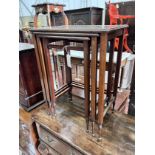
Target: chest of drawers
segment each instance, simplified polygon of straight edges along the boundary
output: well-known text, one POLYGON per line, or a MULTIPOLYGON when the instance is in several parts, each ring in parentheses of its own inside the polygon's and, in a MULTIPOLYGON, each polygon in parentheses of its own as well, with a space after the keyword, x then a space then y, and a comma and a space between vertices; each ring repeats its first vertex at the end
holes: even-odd
MULTIPOLYGON (((47 106, 48 105, 44 104, 42 109, 39 110, 33 114, 33 120, 36 125, 38 138, 39 142, 38 151, 43 155, 58 155, 56 154, 63 155, 113 155, 117 154, 121 155, 130 154, 134 154, 134 121, 133 117, 119 113, 115 112, 112 114, 108 114, 104 122, 104 127, 102 130, 102 136, 103 138, 101 142, 97 142, 96 137, 98 137, 97 131, 94 138, 85 131, 85 120, 83 116, 79 114, 75 104, 71 104, 68 100, 67 96, 61 96, 57 101, 57 106, 56 110, 57 114, 55 118, 52 117, 47 114, 47 106)), ((77 102, 82 102, 82 99, 75 97, 73 99, 74 103, 77 102)), ((97 130, 97 125, 94 129, 97 130)))
POLYGON ((46 155, 46 154, 48 155, 52 154, 50 155, 85 155, 85 153, 80 152, 80 151, 73 147, 64 140, 58 136, 54 135, 55 134, 50 131, 48 131, 48 129, 37 123, 36 122, 37 128, 38 132, 39 130, 39 135, 40 143, 38 147, 38 150, 41 154, 46 155))

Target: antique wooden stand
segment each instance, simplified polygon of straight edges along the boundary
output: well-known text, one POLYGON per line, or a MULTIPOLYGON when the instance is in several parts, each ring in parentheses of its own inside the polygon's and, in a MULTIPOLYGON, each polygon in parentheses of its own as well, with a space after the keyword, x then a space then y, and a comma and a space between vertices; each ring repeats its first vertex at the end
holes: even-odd
POLYGON ((35 8, 34 26, 35 27, 37 27, 37 21, 39 13, 47 14, 48 27, 49 26, 53 26, 55 25, 55 21, 51 19, 54 19, 52 18, 51 17, 51 13, 57 13, 55 14, 61 13, 62 17, 63 17, 64 21, 65 24, 63 25, 68 25, 68 19, 65 13, 64 12, 63 7, 66 6, 62 4, 48 3, 43 3, 34 5, 31 6, 35 8))

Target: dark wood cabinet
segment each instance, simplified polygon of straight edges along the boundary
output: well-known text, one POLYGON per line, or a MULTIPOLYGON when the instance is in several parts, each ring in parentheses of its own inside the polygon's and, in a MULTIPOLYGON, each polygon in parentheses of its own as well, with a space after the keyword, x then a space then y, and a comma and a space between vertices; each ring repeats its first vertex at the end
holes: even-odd
MULTIPOLYGON (((85 8, 70 10, 66 10, 65 13, 67 16, 69 21, 69 25, 101 25, 102 23, 102 16, 103 10, 102 8, 92 7, 87 7, 89 8, 85 8)), ((51 16, 53 22, 53 26, 54 25, 58 26, 63 25, 63 18, 61 14, 52 13, 51 16)))
POLYGON ((41 85, 39 73, 37 63, 34 49, 33 45, 25 43, 20 43, 19 46, 19 103, 28 111, 41 104, 44 102, 43 94, 41 85))

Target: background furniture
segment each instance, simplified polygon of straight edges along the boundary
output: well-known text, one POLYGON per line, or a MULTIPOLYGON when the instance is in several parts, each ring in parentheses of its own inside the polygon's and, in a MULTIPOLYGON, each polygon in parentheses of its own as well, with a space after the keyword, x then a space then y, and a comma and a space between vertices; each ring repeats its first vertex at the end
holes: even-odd
MULTIPOLYGON (((129 20, 135 18, 133 15, 123 15, 119 13, 117 8, 118 4, 116 5, 112 4, 109 2, 108 6, 108 10, 110 21, 110 25, 126 24, 128 24, 129 20)), ((123 44, 123 48, 124 46, 125 51, 130 52, 132 52, 130 48, 128 46, 127 38, 129 34, 128 35, 128 31, 126 28, 124 35, 123 44)), ((115 48, 118 49, 119 40, 117 37, 115 40, 115 48)))
POLYGON ((135 64, 134 66, 133 73, 132 77, 131 88, 130 87, 131 91, 130 96, 129 109, 129 113, 127 113, 133 116, 135 116, 135 64))
MULTIPOLYGON (((103 10, 102 8, 94 7, 89 7, 87 8, 83 8, 79 9, 69 10, 64 11, 68 19, 68 24, 71 25, 102 25, 102 16, 103 10)), ((52 13, 52 18, 54 22, 54 25, 58 26, 63 25, 63 23, 62 16, 60 14, 52 13)))
MULTIPOLYGON (((126 15, 131 15, 135 16, 135 2, 134 0, 132 1, 120 2, 110 3, 118 6, 118 10, 119 14, 126 15)), ((128 45, 130 49, 134 52, 135 40, 135 19, 130 19, 128 22, 129 26, 128 31, 129 35, 127 41, 128 39, 128 45)), ((105 24, 108 25, 110 24, 110 20, 108 10, 108 5, 106 2, 106 6, 105 9, 106 7, 105 13, 106 11, 105 20, 105 24)))
MULTIPOLYGON (((118 6, 118 10, 120 14, 127 15, 135 15, 135 1, 134 0, 130 1, 122 2, 111 3, 116 5, 118 6)), ((128 31, 129 34, 128 39, 128 45, 130 49, 131 49, 134 54, 135 52, 135 19, 130 19, 128 22, 129 26, 128 31)), ((133 72, 131 84, 131 89, 130 87, 131 91, 130 97, 129 110, 129 114, 134 115, 135 113, 135 80, 134 75, 135 77, 134 73, 135 74, 133 70, 133 72)), ((106 9, 105 24, 107 24, 107 26, 110 22, 108 11, 108 7, 107 5, 109 4, 106 4, 106 9)))
POLYGON ((34 27, 37 27, 37 21, 39 12, 40 13, 47 14, 48 27, 49 26, 55 25, 55 21, 51 19, 54 19, 52 18, 51 15, 52 11, 53 12, 57 14, 59 14, 57 13, 61 14, 62 19, 61 19, 65 24, 63 25, 68 25, 68 20, 64 12, 63 7, 66 6, 62 4, 48 3, 43 3, 34 5, 31 6, 35 8, 35 14, 36 14, 34 18, 34 27))
POLYGON ((44 103, 44 99, 41 85, 39 73, 34 50, 34 46, 32 44, 24 43, 19 43, 19 101, 25 110, 29 111, 41 104, 44 103))
POLYGON ((135 55, 130 53, 128 53, 129 55, 127 59, 126 65, 124 67, 123 71, 123 75, 121 87, 123 89, 129 89, 130 91, 130 85, 131 87, 133 73, 135 60, 135 55))

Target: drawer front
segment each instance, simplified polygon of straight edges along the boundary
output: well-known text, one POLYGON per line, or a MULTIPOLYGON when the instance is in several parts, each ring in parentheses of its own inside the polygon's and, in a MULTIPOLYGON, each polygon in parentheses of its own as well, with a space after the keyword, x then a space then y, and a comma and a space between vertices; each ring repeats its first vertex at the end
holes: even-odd
POLYGON ((70 146, 66 143, 61 140, 53 135, 49 132, 44 129, 45 128, 40 127, 40 138, 52 148, 58 152, 59 153, 63 155, 82 155, 80 152, 70 146))

